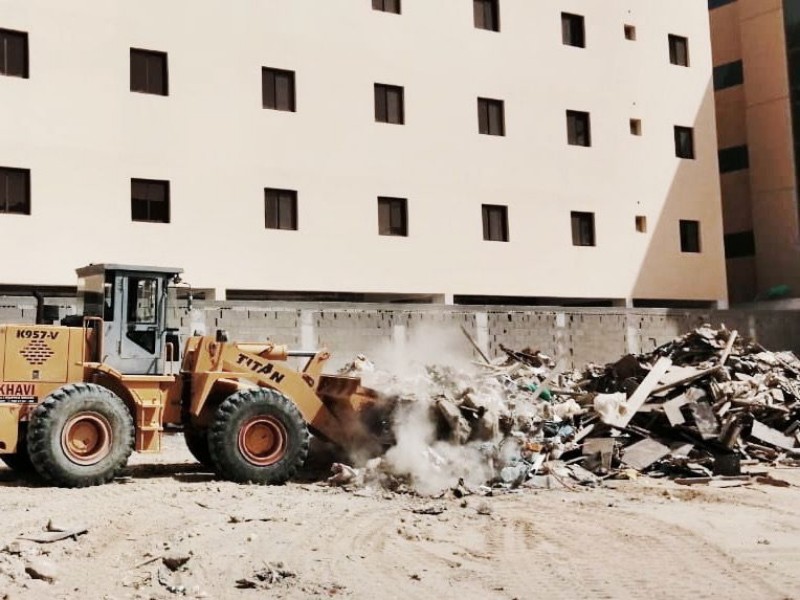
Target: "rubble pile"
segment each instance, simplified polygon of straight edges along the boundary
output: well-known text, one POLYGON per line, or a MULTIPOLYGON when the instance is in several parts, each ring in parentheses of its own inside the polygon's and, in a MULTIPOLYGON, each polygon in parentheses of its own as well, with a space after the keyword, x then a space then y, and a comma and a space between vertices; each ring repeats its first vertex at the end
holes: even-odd
POLYGON ((373 365, 363 356, 347 367, 362 374, 373 388, 398 398, 393 425, 394 445, 382 456, 359 468, 337 464, 330 485, 361 486, 375 483, 393 490, 434 494, 448 489, 465 492, 498 488, 596 485, 609 477, 668 476, 684 481, 706 481, 713 477, 734 478, 741 476, 741 466, 760 464, 800 466, 800 361, 792 352, 771 352, 731 331, 702 326, 646 354, 627 355, 606 366, 591 364, 580 370, 562 372, 552 358, 530 348, 519 351, 501 347, 505 356, 478 364, 477 375, 438 366, 427 367, 426 375, 413 381, 400 381, 384 373, 369 373, 373 365))

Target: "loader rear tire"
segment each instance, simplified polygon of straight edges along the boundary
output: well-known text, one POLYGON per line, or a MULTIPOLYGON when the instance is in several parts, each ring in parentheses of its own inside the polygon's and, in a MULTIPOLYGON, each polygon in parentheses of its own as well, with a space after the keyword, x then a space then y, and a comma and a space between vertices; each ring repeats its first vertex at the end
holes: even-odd
POLYGON ((264 388, 241 390, 227 398, 217 409, 209 433, 209 449, 214 466, 219 476, 237 482, 250 482, 260 484, 282 484, 291 478, 304 463, 308 453, 310 435, 304 419, 292 401, 275 390, 264 388))
POLYGON ((94 384, 78 383, 65 386, 53 392, 31 414, 27 440, 31 461, 37 472, 48 481, 63 487, 86 487, 109 482, 124 468, 132 451, 134 442, 134 426, 130 412, 120 398, 108 389, 94 384))
POLYGON ((213 468, 213 463, 211 459, 211 455, 209 450, 208 433, 208 429, 197 427, 190 425, 184 425, 184 437, 188 450, 197 461, 202 465, 208 467, 213 468))
POLYGON ((27 447, 27 425, 21 423, 20 427, 16 453, 12 454, 4 454, 0 455, 0 459, 11 469, 18 474, 27 476, 36 474, 29 455, 27 447))

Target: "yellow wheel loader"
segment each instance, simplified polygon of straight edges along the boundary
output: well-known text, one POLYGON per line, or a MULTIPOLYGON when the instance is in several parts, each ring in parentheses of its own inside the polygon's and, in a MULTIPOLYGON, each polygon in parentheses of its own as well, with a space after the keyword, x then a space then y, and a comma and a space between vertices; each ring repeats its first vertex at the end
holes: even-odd
POLYGON ((39 295, 36 325, 0 325, 0 459, 17 471, 33 470, 50 483, 70 488, 107 483, 124 468, 132 451, 154 453, 160 450, 164 426, 183 426, 187 446, 198 461, 215 470, 218 476, 235 481, 269 484, 286 482, 305 463, 311 432, 348 450, 370 452, 378 449, 390 403, 362 385, 359 378, 322 374, 329 355, 326 351, 289 351, 286 347, 269 343, 231 343, 220 330, 215 336, 190 336, 180 348, 178 330, 166 328, 168 286, 180 281, 181 269, 102 264, 77 269, 80 314, 63 318, 60 325, 43 323, 43 300, 39 295), (307 361, 301 371, 290 366, 292 357, 307 361))

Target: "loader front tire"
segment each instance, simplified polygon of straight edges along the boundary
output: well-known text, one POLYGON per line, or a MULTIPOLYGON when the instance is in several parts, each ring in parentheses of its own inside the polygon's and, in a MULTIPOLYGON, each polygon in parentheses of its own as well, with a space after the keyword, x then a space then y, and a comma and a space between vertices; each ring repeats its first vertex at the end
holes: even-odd
POLYGON ((63 487, 86 487, 109 482, 124 468, 132 451, 134 442, 134 428, 131 414, 120 398, 108 389, 94 384, 78 383, 65 386, 53 392, 32 413, 28 431, 27 442, 31 460, 36 471, 46 480, 63 487))
POLYGON ((194 426, 188 424, 184 426, 184 437, 187 448, 194 458, 202 465, 207 467, 214 468, 209 449, 208 436, 208 429, 194 426))
POLYGON ((209 433, 209 449, 214 466, 219 476, 237 482, 250 482, 260 484, 282 484, 291 478, 304 463, 308 453, 310 436, 305 421, 292 401, 275 390, 264 388, 240 390, 227 398, 217 409, 209 433))

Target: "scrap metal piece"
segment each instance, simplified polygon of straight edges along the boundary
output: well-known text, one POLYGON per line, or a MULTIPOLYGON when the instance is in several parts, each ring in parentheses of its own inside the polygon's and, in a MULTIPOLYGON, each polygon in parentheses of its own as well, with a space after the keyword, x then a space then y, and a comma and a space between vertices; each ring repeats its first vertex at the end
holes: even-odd
POLYGON ((670 448, 652 439, 647 438, 626 448, 621 458, 621 462, 640 471, 645 469, 654 463, 671 453, 670 448))

